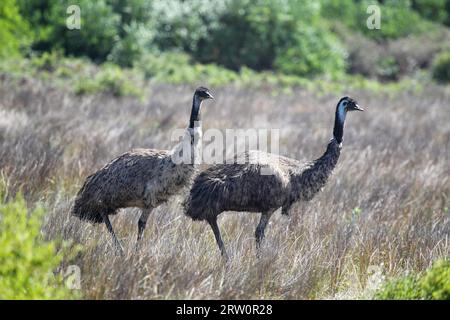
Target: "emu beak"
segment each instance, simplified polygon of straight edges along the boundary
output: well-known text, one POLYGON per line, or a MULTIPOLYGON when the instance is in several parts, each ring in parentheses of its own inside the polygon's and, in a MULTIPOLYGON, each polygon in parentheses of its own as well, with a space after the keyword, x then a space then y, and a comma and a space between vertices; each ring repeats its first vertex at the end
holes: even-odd
POLYGON ((354 110, 360 111, 364 111, 365 110, 358 105, 359 104, 354 104, 354 110))
POLYGON ((209 99, 215 100, 214 99, 214 98, 211 93, 208 92, 207 94, 209 99))

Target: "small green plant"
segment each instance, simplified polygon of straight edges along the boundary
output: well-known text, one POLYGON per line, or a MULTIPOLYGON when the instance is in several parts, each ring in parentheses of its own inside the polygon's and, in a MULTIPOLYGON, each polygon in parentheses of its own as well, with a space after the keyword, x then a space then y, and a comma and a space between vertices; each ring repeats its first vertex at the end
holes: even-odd
POLYGON ((439 82, 448 83, 450 82, 450 51, 449 51, 441 53, 437 56, 432 66, 433 78, 439 82))
POLYGON ((374 298, 379 299, 399 299, 403 300, 422 299, 445 300, 450 299, 450 260, 438 260, 426 272, 423 276, 411 275, 405 276, 388 282, 375 294, 374 298))
POLYGON ((421 285, 423 293, 423 297, 426 299, 450 300, 450 260, 441 260, 436 262, 430 270, 426 274, 421 280, 421 285))
POLYGON ((378 291, 375 295, 375 299, 390 300, 414 300, 421 299, 422 296, 418 279, 412 275, 390 281, 384 285, 382 289, 378 291))
MULTIPOLYGON (((13 200, 6 202, 0 196, 0 299, 62 299, 74 297, 74 293, 64 286, 60 277, 53 274, 62 260, 62 253, 57 252, 55 241, 44 241, 41 237, 40 232, 42 217, 45 212, 41 207, 29 212, 24 199, 19 195, 13 200)), ((3 182, 0 191, 0 195, 5 193, 3 182)))

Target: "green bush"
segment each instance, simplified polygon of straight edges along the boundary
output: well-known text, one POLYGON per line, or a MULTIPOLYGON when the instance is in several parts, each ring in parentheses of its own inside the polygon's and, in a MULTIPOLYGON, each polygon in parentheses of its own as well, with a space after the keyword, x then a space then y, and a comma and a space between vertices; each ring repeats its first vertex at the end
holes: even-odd
POLYGON ((132 78, 136 76, 129 70, 122 69, 114 64, 108 63, 104 63, 100 68, 96 75, 92 78, 81 77, 77 82, 75 86, 75 93, 79 94, 102 93, 108 93, 117 97, 132 96, 142 98, 143 94, 140 88, 136 83, 140 80, 132 78))
POLYGON ((420 288, 419 282, 416 277, 412 276, 405 276, 405 277, 391 281, 385 284, 382 290, 378 291, 375 296, 376 299, 389 300, 414 300, 421 299, 422 295, 420 288))
POLYGON ((22 197, 18 196, 15 200, 8 202, 3 201, 3 197, 0 193, 0 299, 62 299, 74 297, 72 292, 63 285, 61 278, 53 274, 62 260, 62 255, 55 250, 55 242, 42 240, 40 233, 41 221, 44 211, 41 207, 29 213, 26 204, 22 197))
POLYGON ((444 23, 450 25, 450 0, 412 0, 412 7, 423 17, 435 22, 444 23))
POLYGON ((409 0, 387 0, 377 4, 379 6, 381 15, 381 22, 380 29, 368 29, 366 23, 368 16, 367 9, 370 4, 371 6, 375 2, 369 0, 365 0, 360 3, 358 7, 356 20, 358 29, 366 36, 373 39, 380 40, 400 38, 414 34, 419 34, 430 29, 433 25, 431 23, 424 19, 416 12, 411 9, 411 4, 409 0))
POLYGON ((327 19, 331 19, 342 23, 349 27, 355 28, 357 24, 358 11, 363 9, 362 7, 357 5, 357 3, 353 0, 321 0, 321 16, 327 19))
POLYGON ((423 297, 427 299, 450 300, 450 260, 440 260, 434 264, 432 268, 428 271, 421 281, 421 285, 423 292, 423 297))
POLYGON ((135 62, 137 62, 144 53, 149 45, 150 41, 152 37, 152 33, 142 24, 134 23, 124 26, 124 31, 125 33, 123 37, 115 43, 110 54, 108 56, 108 60, 123 67, 132 67, 135 62))
POLYGON ((154 43, 161 51, 172 50, 181 50, 191 54, 200 52, 203 48, 205 40, 209 42, 211 31, 216 29, 219 18, 229 1, 217 0, 211 0, 207 1, 199 0, 187 0, 183 1, 177 0, 166 0, 164 1, 153 1, 152 12, 152 20, 155 34, 154 43))
POLYGON ((30 26, 30 30, 32 34, 32 49, 39 51, 52 51, 54 45, 51 41, 51 36, 54 31, 54 26, 52 22, 52 14, 55 7, 58 4, 59 0, 48 0, 44 1, 40 0, 17 0, 21 14, 30 26))
POLYGON ((450 260, 440 260, 435 262, 431 268, 429 268, 423 276, 414 276, 410 275, 388 282, 375 294, 374 298, 379 299, 400 299, 404 300, 419 299, 427 299, 446 300, 450 299, 450 260))
POLYGON ((310 28, 306 26, 299 30, 296 36, 295 45, 280 52, 277 56, 274 63, 276 70, 280 71, 286 74, 290 74, 305 77, 311 77, 325 73, 328 75, 336 75, 342 73, 345 69, 345 62, 344 58, 345 54, 343 50, 331 34, 316 28, 310 28))
POLYGON ((342 70, 344 63, 342 51, 337 46, 329 30, 321 25, 320 12, 320 7, 308 1, 297 1, 291 0, 281 1, 259 0, 247 0, 243 1, 231 0, 219 17, 218 22, 211 30, 208 38, 203 40, 201 50, 193 53, 194 57, 202 62, 215 62, 223 65, 233 70, 237 70, 244 66, 257 70, 274 70, 301 76, 309 76, 323 73, 326 68, 332 67, 331 73, 338 69, 342 70))
POLYGON ((49 40, 57 47, 63 48, 66 54, 70 55, 79 56, 85 55, 98 62, 106 60, 114 45, 119 36, 119 30, 120 16, 114 12, 111 6, 104 0, 93 1, 89 0, 76 0, 72 1, 64 0, 53 6, 50 23, 55 27, 49 40), (81 13, 81 26, 79 30, 75 29, 71 30, 67 28, 66 23, 67 15, 66 11, 69 5, 79 5, 81 13))
POLYGON ((450 83, 450 53, 449 51, 441 53, 437 56, 433 64, 432 68, 433 78, 440 82, 446 83, 450 83))
POLYGON ((213 64, 200 64, 193 62, 187 54, 176 52, 169 52, 155 55, 149 54, 145 55, 136 65, 136 69, 142 72, 147 79, 151 79, 157 82, 161 82, 177 84, 198 84, 202 83, 214 86, 223 85, 237 80, 240 76, 235 72, 213 64))
POLYGON ((23 18, 20 14, 16 0, 2 0, 0 7, 0 58, 6 57, 19 56, 21 47, 25 46, 29 43, 31 34, 28 23, 23 18))

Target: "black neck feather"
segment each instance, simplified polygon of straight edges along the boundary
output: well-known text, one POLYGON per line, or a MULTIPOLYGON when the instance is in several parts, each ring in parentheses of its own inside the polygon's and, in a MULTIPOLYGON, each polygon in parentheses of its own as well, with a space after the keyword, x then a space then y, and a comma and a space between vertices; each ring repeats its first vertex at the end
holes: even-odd
POLYGON ((191 113, 190 118, 189 128, 191 128, 193 129, 195 125, 195 122, 199 122, 201 119, 201 99, 195 95, 194 95, 191 113))
POLYGON ((333 132, 334 137, 338 144, 342 143, 343 139, 344 124, 345 118, 345 114, 340 116, 338 108, 336 109, 335 122, 333 132), (341 118, 343 115, 344 119, 341 118))

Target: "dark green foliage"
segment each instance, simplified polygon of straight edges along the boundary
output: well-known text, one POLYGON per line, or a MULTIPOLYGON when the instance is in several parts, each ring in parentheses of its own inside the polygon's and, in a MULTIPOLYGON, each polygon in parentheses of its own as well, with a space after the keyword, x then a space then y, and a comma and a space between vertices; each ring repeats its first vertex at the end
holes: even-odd
POLYGON ((412 0, 412 8, 416 10, 420 15, 432 21, 447 24, 445 25, 450 26, 450 0, 412 0))
MULTIPOLYGON (((48 0, 5 0, 0 17, 0 36, 4 41, 0 52, 27 53, 27 40, 33 39, 31 49, 39 51, 63 50, 66 55, 77 56, 86 56, 98 63, 109 61, 123 67, 133 67, 144 55, 159 56, 161 52, 174 51, 187 53, 192 59, 189 63, 218 64, 235 71, 245 67, 258 71, 269 70, 295 76, 308 77, 342 74, 348 65, 348 71, 387 80, 396 80, 418 68, 427 68, 431 64, 423 59, 410 59, 415 51, 408 51, 405 59, 398 55, 374 57, 390 45, 389 41, 419 36, 425 31, 443 29, 437 23, 449 23, 450 0, 387 0, 383 1, 367 0, 322 0, 314 2, 305 0, 178 0, 153 1, 145 0, 48 0), (66 25, 68 5, 78 5, 81 10, 81 30, 69 30, 66 25), (374 4, 381 9, 381 29, 370 30, 367 26, 368 7, 374 4), (372 54, 370 48, 350 46, 357 41, 338 41, 343 38, 338 29, 344 27, 347 38, 363 39, 360 43, 374 41, 369 47, 381 46, 372 54), (415 61, 413 65, 407 61, 415 61)), ((430 62, 435 54, 429 56, 430 62)))
POLYGON ((339 46, 335 38, 329 33, 305 26, 297 33, 294 45, 280 52, 277 56, 275 63, 276 69, 286 74, 301 75, 299 76, 309 77, 325 73, 329 75, 333 75, 341 73, 345 69, 344 53, 343 49, 339 46))
POLYGON ((53 7, 52 19, 51 22, 54 27, 54 31, 50 39, 54 45, 63 48, 68 55, 85 55, 96 61, 104 61, 111 51, 117 38, 120 20, 120 16, 114 12, 105 0, 94 1, 86 0, 77 0, 75 1, 63 0, 53 7), (66 25, 66 21, 69 16, 66 12, 68 5, 79 5, 81 12, 81 28, 72 30, 68 29, 66 25))
POLYGON ((152 37, 152 33, 147 30, 144 25, 134 22, 130 25, 126 25, 122 28, 124 33, 120 40, 116 41, 107 59, 123 67, 132 67, 135 62, 141 57, 146 50, 152 37))
POLYGON ((194 55, 202 61, 209 62, 215 61, 231 69, 237 70, 244 65, 257 70, 271 69, 279 52, 294 45, 296 33, 299 27, 295 17, 290 12, 291 8, 286 1, 278 2, 266 0, 253 1, 249 0, 241 1, 236 0, 231 2, 229 6, 219 18, 219 22, 215 29, 205 41, 204 48, 194 55))
POLYGON ((318 7, 306 1, 286 1, 252 0, 240 1, 234 0, 230 4, 219 18, 219 22, 207 39, 203 40, 203 48, 193 55, 202 62, 217 62, 231 69, 237 70, 243 66, 258 70, 274 69, 289 74, 304 76, 312 76, 323 73, 326 68, 332 66, 331 73, 337 70, 343 70, 343 55, 330 33, 325 27, 321 27, 318 22, 320 18, 318 7))
POLYGON ((178 0, 169 0, 165 1, 155 1, 153 6, 155 35, 154 44, 161 50, 174 50, 172 49, 182 50, 192 54, 199 53, 203 48, 204 42, 210 41, 210 36, 213 30, 217 29, 218 20, 225 8, 225 2, 222 0, 213 0, 209 1, 193 0, 180 1, 178 0))
POLYGON ((40 0, 18 0, 18 2, 20 13, 28 22, 30 26, 30 30, 33 35, 33 40, 32 49, 40 51, 48 51, 52 50, 53 46, 51 39, 52 34, 54 30, 52 13, 53 15, 53 8, 58 4, 58 0, 48 0, 44 1, 40 0))
POLYGON ((436 58, 432 67, 433 76, 437 81, 449 83, 450 81, 450 53, 449 51, 439 54, 436 58))

